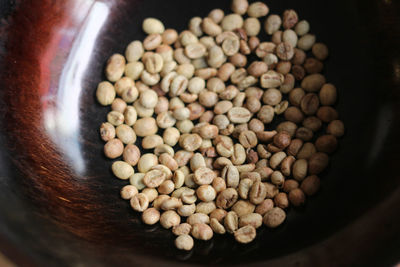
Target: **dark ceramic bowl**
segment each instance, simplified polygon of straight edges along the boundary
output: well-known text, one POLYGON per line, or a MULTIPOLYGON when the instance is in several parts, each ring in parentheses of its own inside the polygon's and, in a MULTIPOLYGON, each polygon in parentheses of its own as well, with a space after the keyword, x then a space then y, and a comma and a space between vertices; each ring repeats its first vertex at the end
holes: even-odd
POLYGON ((194 1, 120 0, 96 1, 92 0, 38 1, 22 1, 2 27, 1 89, 0 212, 0 250, 13 261, 22 266, 107 266, 201 264, 232 264, 294 266, 390 266, 400 259, 400 185, 400 144, 398 140, 400 135, 400 2, 393 0, 338 0, 334 1, 292 0, 269 1, 270 11, 280 14, 287 8, 297 9, 300 17, 308 20, 319 40, 329 45, 331 54, 325 71, 328 80, 338 87, 340 100, 337 108, 347 128, 347 132, 322 179, 322 190, 301 209, 291 209, 284 225, 275 230, 261 229, 256 240, 247 246, 236 244, 231 236, 219 236, 208 242, 197 242, 193 251, 184 253, 174 249, 172 233, 157 226, 151 227, 142 225, 138 214, 132 211, 127 202, 120 199, 119 190, 126 183, 113 178, 110 169, 111 162, 102 156, 103 144, 99 137, 98 128, 108 111, 95 102, 95 89, 98 82, 104 79, 103 72, 106 59, 115 52, 123 53, 125 47, 131 40, 144 38, 140 21, 149 16, 160 18, 167 27, 183 30, 192 16, 206 16, 211 9, 219 7, 229 12, 229 1, 198 0, 194 1))

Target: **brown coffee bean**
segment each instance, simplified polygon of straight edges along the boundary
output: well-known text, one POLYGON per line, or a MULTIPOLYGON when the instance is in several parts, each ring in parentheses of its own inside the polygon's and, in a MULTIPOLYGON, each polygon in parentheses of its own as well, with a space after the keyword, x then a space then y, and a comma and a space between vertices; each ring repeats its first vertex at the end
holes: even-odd
POLYGON ((312 48, 312 52, 314 56, 320 60, 324 60, 328 57, 329 53, 328 47, 325 44, 321 43, 315 43, 312 48))
POLYGON ((291 142, 291 138, 289 134, 286 132, 282 131, 274 136, 273 141, 274 145, 281 149, 284 149, 289 146, 291 142))
POLYGON ((329 157, 327 154, 319 152, 317 152, 310 157, 308 165, 309 165, 309 173, 312 174, 318 174, 325 170, 329 163, 329 157))
POLYGON ((288 9, 290 10, 285 10, 283 14, 283 27, 286 29, 290 29, 294 27, 297 23, 298 21, 298 17, 297 12, 292 9, 288 9))
POLYGON ((301 103, 302 100, 305 95, 305 93, 303 89, 301 88, 296 88, 290 92, 289 97, 289 101, 291 105, 298 107, 300 107, 301 103))
POLYGON ((306 74, 306 72, 304 68, 300 65, 293 65, 291 71, 296 80, 299 81, 303 80, 306 74))
POLYGON ((285 131, 286 132, 293 138, 298 127, 297 126, 295 123, 288 121, 286 121, 281 123, 277 126, 276 130, 279 132, 285 131))
POLYGON ((305 196, 303 192, 300 188, 297 188, 290 191, 288 196, 291 204, 296 207, 301 206, 305 203, 305 196))
POLYGON ((252 149, 247 149, 247 153, 246 158, 248 163, 252 163, 254 164, 258 162, 259 160, 258 153, 252 149))
POLYGON ((300 139, 304 141, 310 141, 313 137, 314 134, 313 133, 311 130, 305 127, 301 127, 297 129, 296 134, 296 138, 300 139))
POLYGON ((327 133, 332 135, 338 138, 343 136, 345 131, 343 122, 339 120, 333 120, 335 121, 331 121, 327 127, 327 133))
POLYGON ((336 137, 332 135, 323 135, 319 137, 318 137, 315 143, 315 145, 316 149, 320 152, 323 152, 329 154, 333 153, 337 148, 338 144, 336 137))
POLYGON ((298 159, 309 159, 313 154, 317 152, 317 151, 313 143, 308 142, 304 144, 298 153, 297 156, 298 159))
POLYGON ((328 123, 334 120, 337 120, 339 116, 337 111, 333 108, 329 106, 322 106, 324 107, 320 107, 317 112, 317 117, 323 121, 323 122, 328 123))
POLYGON ((307 117, 303 122, 303 126, 315 132, 319 131, 322 126, 322 121, 318 118, 314 116, 309 116, 311 117, 307 117))
POLYGON ((304 119, 304 115, 300 109, 296 107, 292 106, 294 107, 289 107, 284 113, 284 115, 285 119, 289 121, 297 124, 301 123, 304 119))
POLYGON ((280 207, 277 207, 273 208, 264 215, 263 222, 267 227, 271 228, 275 228, 282 224, 285 220, 286 219, 286 215, 283 209, 279 208, 280 207))
POLYGON ((247 69, 247 71, 249 74, 250 75, 258 78, 259 77, 263 74, 267 72, 268 71, 268 67, 266 63, 262 61, 254 61, 254 62, 250 64, 250 65, 247 69))
POLYGON ((296 48, 294 48, 294 55, 291 61, 293 65, 301 65, 305 62, 306 58, 306 54, 303 50, 296 48))
POLYGON ((321 88, 326 82, 326 80, 324 76, 320 74, 312 74, 307 76, 302 80, 301 86, 305 91, 310 92, 318 92, 321 88))
MULTIPOLYGON (((283 191, 287 193, 288 193, 294 189, 298 188, 299 186, 299 182, 295 180, 291 179, 287 180, 286 180, 283 186, 283 191)), ((302 181, 304 182, 307 178, 306 179, 302 181)))
POLYGON ((274 202, 276 206, 282 209, 284 209, 288 207, 289 206, 289 202, 288 197, 286 193, 280 192, 282 193, 278 193, 274 198, 274 202))
POLYGON ((308 196, 312 196, 312 195, 316 194, 320 187, 320 179, 315 175, 311 175, 313 176, 309 176, 303 180, 300 187, 304 193, 308 196))
POLYGON ((261 107, 261 102, 255 97, 248 97, 246 101, 245 107, 252 113, 255 113, 259 111, 261 107))
POLYGON ((256 206, 255 212, 263 216, 270 210, 274 207, 274 202, 270 199, 266 199, 260 204, 256 206))
POLYGON ((261 107, 261 108, 257 114, 257 118, 261 120, 263 123, 268 124, 266 123, 271 123, 274 118, 275 112, 273 107, 269 105, 265 105, 261 107))
POLYGON ((290 176, 291 174, 291 172, 292 166, 296 159, 292 156, 287 156, 281 163, 281 170, 284 176, 290 176))
POLYGON ((299 139, 293 139, 287 149, 287 153, 292 156, 296 157, 298 153, 299 152, 303 145, 303 141, 299 139))
POLYGON ((306 177, 308 169, 308 165, 307 160, 303 159, 299 159, 295 161, 293 165, 293 176, 297 181, 301 181, 306 177))
POLYGON ((317 95, 312 93, 309 93, 304 96, 301 101, 301 108, 303 112, 307 115, 314 115, 317 111, 319 107, 319 99, 317 95))
POLYGON ((333 105, 336 103, 337 97, 337 90, 335 86, 331 84, 325 84, 321 89, 319 93, 319 97, 322 105, 329 106, 329 105, 333 105))
POLYGON ((324 67, 324 66, 322 62, 314 58, 307 58, 305 62, 304 63, 304 69, 305 69, 307 73, 312 74, 321 73, 324 67))

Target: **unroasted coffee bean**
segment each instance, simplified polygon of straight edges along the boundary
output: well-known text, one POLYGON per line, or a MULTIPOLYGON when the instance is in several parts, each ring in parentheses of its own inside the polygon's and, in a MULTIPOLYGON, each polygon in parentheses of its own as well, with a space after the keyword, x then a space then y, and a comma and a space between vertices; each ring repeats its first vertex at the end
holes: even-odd
POLYGON ((282 193, 277 194, 274 198, 274 202, 276 206, 282 209, 284 209, 288 207, 289 206, 289 202, 288 197, 286 193, 280 192, 282 193))
POLYGON ((311 196, 315 194, 319 190, 320 186, 320 180, 316 175, 313 175, 309 176, 303 180, 300 187, 304 193, 308 196, 311 196))
POLYGON ((263 183, 256 181, 258 182, 253 183, 253 184, 249 193, 249 200, 254 204, 259 204, 265 199, 266 195, 267 194, 266 189, 263 183))
POLYGON ((286 132, 285 133, 284 131, 279 133, 274 136, 273 141, 274 145, 281 149, 284 149, 290 145, 291 139, 290 135, 286 132))
POLYGON ((130 203, 131 206, 135 211, 142 212, 146 210, 149 204, 149 201, 146 195, 142 193, 138 193, 140 194, 137 194, 131 198, 130 203))
POLYGON ((298 22, 298 14, 293 10, 285 10, 283 16, 271 15, 264 20, 264 30, 272 37, 267 42, 258 38, 261 26, 258 18, 268 15, 269 7, 260 1, 249 4, 247 0, 232 0, 233 13, 225 15, 222 9, 213 9, 206 18, 196 17, 189 20, 188 29, 179 33, 172 29, 165 30, 162 22, 153 18, 145 19, 142 26, 148 36, 142 41, 132 41, 126 49, 125 57, 116 53, 108 60, 105 72, 108 81, 99 84, 96 94, 99 104, 112 106, 106 121, 100 128, 101 138, 105 141, 104 154, 113 159, 123 156, 123 160, 112 163, 113 174, 120 179, 129 179, 130 183, 121 190, 121 197, 130 201, 132 208, 142 213, 143 223, 153 225, 159 221, 164 228, 170 228, 177 237, 175 244, 178 249, 189 250, 193 248, 193 239, 210 240, 214 232, 220 234, 231 233, 239 243, 248 243, 255 239, 257 229, 262 223, 271 228, 278 227, 286 219, 285 208, 304 205, 306 196, 316 194, 321 184, 316 175, 324 171, 329 163, 329 154, 334 152, 338 145, 337 138, 344 135, 344 125, 338 118, 338 112, 333 107, 337 100, 337 91, 334 85, 326 83, 326 78, 321 74, 329 52, 326 44, 316 43, 316 36, 310 33, 310 24, 305 20, 298 22), (152 153, 141 154, 136 144, 136 134, 144 149, 152 149, 152 153), (182 225, 180 216, 188 217, 182 225), (259 61, 249 56, 253 52, 259 61), (309 50, 313 57, 306 58, 309 50), (294 88, 298 80, 300 88, 294 88), (275 127, 275 116, 279 117, 275 127), (133 169, 137 165, 138 174, 133 169))
POLYGON ((310 94, 306 94, 302 99, 300 105, 303 112, 307 115, 312 115, 316 113, 319 107, 319 99, 317 95, 312 93, 308 93, 310 94))
POLYGON ((270 210, 274 207, 274 202, 270 199, 266 199, 260 204, 256 206, 255 212, 263 216, 270 210))
POLYGON ((195 171, 193 179, 196 184, 200 185, 204 185, 211 184, 216 176, 214 172, 210 169, 206 167, 200 167, 195 171))
POLYGON ((210 219, 208 215, 201 213, 195 213, 191 215, 187 218, 187 223, 188 223, 193 226, 195 224, 202 223, 209 224, 210 219))
POLYGON ((289 146, 288 145, 287 151, 289 155, 296 157, 298 153, 302 147, 303 145, 303 141, 299 139, 293 139, 289 146))
POLYGON ((296 188, 296 189, 291 190, 288 195, 288 196, 290 203, 296 207, 303 205, 305 202, 305 196, 303 192, 300 188, 296 188))
POLYGON ((151 188, 155 188, 159 186, 163 183, 166 178, 166 174, 163 172, 159 170, 152 170, 148 172, 144 175, 143 182, 147 187, 151 188))
POLYGON ((242 227, 236 231, 234 233, 235 240, 239 242, 240 243, 246 244, 251 242, 255 239, 256 235, 256 231, 254 227, 249 225, 242 227))
POLYGON ((275 112, 273 107, 269 105, 265 105, 261 107, 261 108, 257 114, 257 118, 261 120, 264 123, 271 123, 274 118, 275 112))
POLYGON ((322 62, 314 58, 307 58, 304 64, 304 69, 305 69, 307 73, 312 74, 319 73, 323 71, 324 66, 322 62))
POLYGON ((335 121, 331 121, 327 127, 327 133, 332 135, 338 138, 343 136, 344 134, 344 125, 342 121, 338 120, 333 120, 335 121))
POLYGON ((295 161, 293 165, 293 176, 297 181, 301 181, 306 177, 308 169, 308 165, 307 160, 303 159, 299 159, 295 161))
POLYGON ((296 88, 290 92, 289 96, 289 100, 291 104, 291 105, 299 107, 303 98, 305 95, 305 93, 303 89, 301 88, 296 88))
POLYGON ((236 190, 232 188, 228 188, 223 191, 219 193, 218 197, 217 195, 216 203, 217 207, 224 209, 227 209, 233 206, 236 202, 238 198, 238 194, 236 190))
MULTIPOLYGON (((298 188, 299 186, 299 182, 295 180, 291 179, 290 180, 286 180, 283 186, 283 191, 287 193, 288 193, 294 189, 298 188)), ((306 179, 302 181, 304 182, 307 178, 306 179)))
POLYGON ((297 24, 298 20, 298 16, 296 12, 292 9, 288 10, 285 10, 283 14, 283 27, 286 29, 290 29, 294 27, 297 24))
POLYGON ((284 113, 285 119, 289 121, 297 124, 301 123, 304 119, 304 115, 300 109, 296 107, 289 107, 284 113))
POLYGON ((237 188, 239 184, 239 172, 236 167, 231 165, 228 165, 224 167, 222 171, 221 176, 226 182, 226 186, 228 187, 237 188))
POLYGON ((256 146, 258 142, 256 134, 252 131, 247 130, 240 133, 239 137, 239 141, 245 149, 246 148, 251 148, 256 146))
POLYGON ((263 222, 266 226, 271 228, 275 228, 282 224, 286 218, 286 214, 283 209, 279 208, 280 207, 277 207, 273 208, 265 214, 263 218, 263 222))
POLYGON ((290 60, 293 58, 294 54, 293 46, 290 43, 286 42, 282 42, 284 43, 280 43, 276 48, 276 52, 278 57, 282 60, 290 60))
POLYGON ((329 157, 327 154, 319 152, 317 152, 310 157, 308 165, 309 165, 309 173, 312 174, 318 174, 325 170, 329 163, 329 157))
POLYGON ((323 152, 328 154, 332 153, 336 150, 338 143, 336 137, 332 135, 325 135, 318 137, 315 143, 316 148, 319 152, 323 152))
POLYGON ((251 118, 252 115, 251 115, 250 111, 245 108, 239 107, 234 107, 228 111, 228 116, 229 120, 233 123, 244 123, 248 122, 251 118))
POLYGON ((334 120, 337 120, 338 118, 338 112, 333 108, 329 106, 322 106, 324 107, 320 107, 317 112, 317 117, 323 121, 323 122, 328 123, 334 120))
POLYGON ((324 60, 328 57, 329 53, 328 48, 325 44, 321 43, 315 43, 312 48, 312 52, 314 56, 320 60, 324 60))
POLYGON ((285 131, 286 132, 292 137, 294 137, 296 131, 298 127, 297 126, 295 123, 288 121, 287 121, 279 124, 276 129, 279 132, 285 131))
POLYGON ((304 141, 309 141, 313 138, 313 134, 312 130, 309 129, 305 127, 301 127, 297 129, 296 134, 296 138, 300 139, 304 141))
POLYGON ((301 86, 305 91, 310 92, 316 92, 320 90, 322 86, 326 83, 326 80, 324 76, 320 74, 312 74, 307 76, 302 80, 301 86))
POLYGON ((313 154, 317 152, 317 151, 313 143, 308 142, 304 144, 297 154, 297 158, 300 159, 309 159, 313 154))
POLYGON ((313 132, 317 132, 322 126, 322 121, 318 118, 314 116, 309 116, 311 117, 307 117, 303 122, 303 126, 313 131, 313 132))
POLYGON ((191 235, 195 238, 201 240, 205 240, 203 241, 210 240, 213 236, 213 232, 211 228, 211 227, 206 224, 202 223, 197 223, 192 226, 191 235))
POLYGON ((231 212, 228 212, 224 219, 224 225, 226 229, 226 231, 230 233, 234 233, 238 228, 238 215, 233 211, 229 211, 231 212))
POLYGON ((336 103, 337 97, 337 91, 335 86, 331 84, 325 84, 321 89, 319 93, 319 97, 322 105, 328 106, 329 105, 333 105, 336 103))

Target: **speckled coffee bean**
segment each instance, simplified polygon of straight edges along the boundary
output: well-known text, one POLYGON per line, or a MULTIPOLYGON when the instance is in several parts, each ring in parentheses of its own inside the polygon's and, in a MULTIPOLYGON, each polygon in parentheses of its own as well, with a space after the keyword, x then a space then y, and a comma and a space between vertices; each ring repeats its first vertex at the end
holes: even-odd
POLYGON ((316 194, 320 187, 320 180, 316 175, 313 175, 306 177, 302 182, 300 187, 304 193, 308 196, 312 196, 312 195, 316 194))
POLYGON ((332 135, 323 135, 319 137, 318 137, 315 143, 315 145, 316 149, 320 152, 323 152, 329 154, 333 153, 336 149, 338 145, 338 143, 336 137, 332 135))
POLYGON ((296 188, 296 189, 291 190, 288 195, 289 200, 292 205, 296 207, 301 206, 305 203, 305 196, 303 192, 300 188, 296 188))
POLYGON ((325 170, 329 163, 329 157, 327 154, 319 152, 317 152, 310 157, 308 165, 309 165, 309 173, 312 174, 318 174, 325 170))
POLYGON ((264 215, 263 222, 267 227, 271 228, 275 228, 282 224, 286 218, 286 214, 284 210, 278 207, 274 207, 276 208, 273 208, 264 215))

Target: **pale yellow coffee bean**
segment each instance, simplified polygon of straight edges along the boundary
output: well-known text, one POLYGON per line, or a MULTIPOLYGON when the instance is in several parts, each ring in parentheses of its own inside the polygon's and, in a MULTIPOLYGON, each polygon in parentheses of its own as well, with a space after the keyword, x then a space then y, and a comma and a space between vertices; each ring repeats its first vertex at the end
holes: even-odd
POLYGON ((129 179, 130 176, 134 174, 134 170, 132 166, 127 163, 123 161, 115 161, 112 165, 112 170, 115 176, 120 179, 124 180, 129 179))

